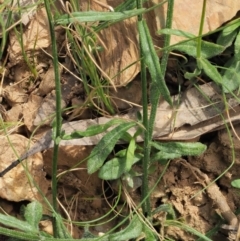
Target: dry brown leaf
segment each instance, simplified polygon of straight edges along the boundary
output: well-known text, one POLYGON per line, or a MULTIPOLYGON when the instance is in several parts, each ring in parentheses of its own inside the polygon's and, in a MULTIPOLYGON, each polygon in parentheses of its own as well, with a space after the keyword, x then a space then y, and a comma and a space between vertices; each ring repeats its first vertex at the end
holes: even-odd
MULTIPOLYGON (((199 31, 203 1, 193 0, 184 0, 186 1, 179 0, 175 0, 174 5, 173 21, 172 28, 180 30, 189 32, 197 36, 199 31)), ((240 9, 240 1, 232 0, 208 0, 206 7, 205 20, 203 30, 203 34, 207 33, 216 29, 226 22, 233 18, 240 9)), ((165 3, 160 7, 155 9, 156 20, 158 28, 156 30, 161 29, 165 27, 165 21, 167 13, 167 4, 165 3)), ((184 39, 184 38, 176 36, 171 36, 171 44, 175 44, 184 39)), ((162 0, 152 0, 153 3, 157 4, 164 1, 162 0)))
MULTIPOLYGON (((8 173, 4 177, 0 178, 0 197, 7 200, 16 202, 24 200, 39 200, 41 196, 37 189, 27 176, 24 169, 22 165, 18 165, 18 166, 14 168, 8 173)), ((15 134, 15 135, 4 136, 0 136, 1 147, 0 160, 0 169, 3 170, 10 164, 11 164, 12 160, 16 159, 16 155, 13 150, 9 143, 9 139, 10 140, 16 152, 19 156, 24 153, 29 144, 29 140, 23 136, 15 134)), ((31 174, 35 182, 42 191, 42 193, 46 193, 48 187, 47 182, 45 178, 45 174, 43 171, 43 162, 41 152, 33 155, 23 162, 23 165, 28 168, 29 173, 31 174)), ((32 142, 30 146, 33 144, 32 142)))
MULTIPOLYGON (((24 51, 28 52, 29 51, 34 51, 34 52, 41 49, 41 48, 45 48, 49 47, 51 43, 51 39, 49 29, 49 25, 46 12, 44 8, 42 8, 38 10, 33 19, 30 23, 26 31, 22 35, 24 51)), ((8 48, 9 56, 11 63, 16 64, 21 60, 23 59, 22 52, 22 48, 20 43, 19 42, 19 37, 15 35, 15 31, 10 31, 9 37, 10 41, 9 47, 8 48)))

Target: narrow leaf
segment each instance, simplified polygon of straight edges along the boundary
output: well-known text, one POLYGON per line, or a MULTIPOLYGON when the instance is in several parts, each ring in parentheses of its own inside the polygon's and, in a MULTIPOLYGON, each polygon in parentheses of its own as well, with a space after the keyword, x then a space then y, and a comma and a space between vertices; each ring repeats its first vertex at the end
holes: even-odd
MULTIPOLYGON (((8 237, 18 238, 16 239, 20 240, 24 240, 25 241, 27 240, 36 241, 34 240, 39 241, 39 235, 35 233, 27 232, 23 231, 22 233, 22 231, 18 231, 14 230, 8 228, 0 227, 0 234, 4 235, 8 237)), ((5 224, 6 226, 6 223, 5 224)))
POLYGON ((148 66, 151 77, 155 87, 156 87, 159 93, 159 95, 161 94, 166 101, 172 106, 173 106, 172 100, 168 89, 165 82, 164 77, 162 74, 158 57, 154 48, 153 42, 146 23, 145 21, 139 21, 138 24, 139 35, 140 39, 140 43, 145 61, 146 65, 148 66))
POLYGON ((216 83, 218 84, 222 84, 222 77, 215 66, 212 65, 208 60, 204 58, 201 58, 197 60, 200 62, 202 68, 207 76, 216 83))
MULTIPOLYGON (((224 51, 226 47, 212 43, 205 41, 202 40, 201 51, 201 57, 204 58, 210 58, 214 56, 218 55, 224 51)), ((184 41, 170 47, 170 50, 177 50, 185 53, 191 56, 196 58, 197 56, 197 44, 196 40, 190 40, 188 41, 184 41)))
POLYGON ((158 34, 172 35, 188 38, 196 38, 196 36, 191 33, 184 31, 175 29, 171 29, 165 28, 157 31, 158 34))
POLYGON ((75 131, 73 132, 69 135, 65 135, 61 138, 64 140, 67 140, 76 139, 80 138, 93 136, 101 133, 105 131, 112 126, 126 122, 125 120, 119 119, 114 119, 112 120, 111 120, 105 124, 99 125, 94 125, 90 126, 84 131, 75 131))
POLYGON ((163 143, 155 142, 151 142, 151 145, 158 150, 162 151, 166 153, 172 153, 181 154, 181 156, 190 156, 199 155, 203 153, 206 149, 206 145, 203 144, 198 142, 193 143, 181 142, 171 142, 163 143))
POLYGON ((223 85, 223 89, 225 93, 229 93, 239 88, 240 84, 240 60, 239 60, 234 57, 230 59, 229 60, 225 65, 226 69, 223 73, 222 77, 223 81, 222 83, 223 85))
POLYGON ((130 171, 131 168, 133 164, 135 155, 133 154, 135 154, 136 146, 136 142, 134 138, 132 138, 130 142, 127 150, 126 159, 126 171, 130 171))
POLYGON ((157 162, 172 160, 176 158, 180 158, 181 156, 181 154, 177 153, 168 153, 161 151, 160 151, 156 153, 151 157, 151 162, 154 162, 159 161, 157 162))
POLYGON ((0 215, 0 223, 1 223, 10 227, 18 229, 22 231, 32 233, 30 234, 38 233, 38 230, 27 222, 26 221, 18 220, 18 219, 14 217, 1 214, 0 215))
POLYGON ((145 12, 144 8, 140 9, 130 10, 119 12, 104 12, 94 11, 78 12, 74 12, 70 14, 66 14, 62 15, 54 21, 58 24, 69 24, 75 22, 86 22, 105 21, 117 21, 136 16, 145 12))
POLYGON ((240 31, 239 31, 236 38, 234 45, 234 57, 238 59, 239 61, 240 59, 240 55, 239 57, 240 53, 240 31))
POLYGON ((238 31, 237 31, 240 26, 240 21, 238 20, 239 21, 234 20, 234 21, 225 26, 225 27, 220 33, 217 40, 217 44, 220 45, 224 46, 225 48, 231 45, 234 39, 235 38, 238 31))
POLYGON ((88 169, 88 173, 91 174, 98 170, 103 164, 106 159, 113 149, 117 142, 125 132, 136 124, 132 122, 128 122, 130 123, 125 123, 121 124, 110 131, 100 140, 98 144, 92 151, 88 160, 88 164, 87 165, 88 169))

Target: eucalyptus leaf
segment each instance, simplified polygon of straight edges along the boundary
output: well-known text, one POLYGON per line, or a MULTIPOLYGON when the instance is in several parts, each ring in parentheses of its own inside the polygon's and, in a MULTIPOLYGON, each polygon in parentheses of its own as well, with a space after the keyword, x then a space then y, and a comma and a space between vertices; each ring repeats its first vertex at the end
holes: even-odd
POLYGON ((39 202, 35 201, 34 201, 30 203, 26 206, 24 213, 24 216, 27 222, 31 225, 37 229, 40 221, 42 217, 42 206, 39 202))
POLYGON ((73 12, 70 14, 63 14, 54 21, 58 24, 68 24, 76 22, 86 22, 105 21, 118 21, 122 20, 136 16, 145 12, 144 8, 140 9, 128 10, 125 11, 119 12, 103 12, 95 11, 77 12, 73 12))
POLYGON ((98 170, 103 164, 106 159, 113 149, 117 142, 127 130, 136 125, 134 122, 130 122, 126 123, 123 123, 116 127, 112 130, 107 133, 99 142, 97 146, 95 146, 91 153, 87 163, 88 173, 91 174, 98 170))
POLYGON ((128 226, 124 229, 118 232, 111 235, 109 235, 109 240, 114 241, 125 241, 131 239, 135 239, 139 237, 142 231, 143 227, 143 226, 137 215, 134 215, 134 216, 128 226))

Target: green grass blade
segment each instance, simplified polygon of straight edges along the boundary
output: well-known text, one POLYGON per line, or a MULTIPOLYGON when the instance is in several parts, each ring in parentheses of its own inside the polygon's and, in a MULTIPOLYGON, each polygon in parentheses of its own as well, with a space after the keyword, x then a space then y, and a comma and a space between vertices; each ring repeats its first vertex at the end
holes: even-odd
POLYGON ((191 33, 181 30, 173 29, 163 28, 165 29, 158 30, 157 33, 159 34, 172 35, 188 38, 196 38, 196 36, 191 33))
POLYGON ((62 15, 54 21, 58 24, 67 24, 77 22, 86 22, 105 21, 118 21, 133 17, 142 13, 144 13, 145 9, 141 9, 129 10, 121 12, 101 12, 97 11, 79 12, 74 12, 70 14, 66 14, 62 15))

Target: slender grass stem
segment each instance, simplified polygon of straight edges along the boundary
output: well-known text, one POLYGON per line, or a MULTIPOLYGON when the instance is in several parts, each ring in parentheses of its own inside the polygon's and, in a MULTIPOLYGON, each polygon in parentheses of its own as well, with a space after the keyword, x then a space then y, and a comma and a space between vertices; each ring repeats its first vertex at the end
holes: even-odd
MULTIPOLYGON (((55 34, 53 20, 51 13, 50 7, 50 3, 48 0, 44 0, 45 5, 49 22, 50 31, 52 44, 53 62, 54 71, 55 77, 56 102, 56 107, 55 130, 53 155, 52 174, 52 201, 53 209, 57 214, 57 164, 58 156, 59 142, 59 138, 61 135, 61 127, 62 123, 61 110, 61 91, 60 80, 58 64, 58 58, 55 34)), ((54 237, 58 237, 57 222, 56 217, 53 217, 53 227, 54 237)))
POLYGON ((198 43, 197 46, 197 58, 200 58, 201 56, 201 49, 202 39, 202 35, 204 23, 205 18, 206 6, 206 2, 208 1, 204 0, 203 3, 201 18, 199 30, 197 42, 198 43))
MULTIPOLYGON (((143 123, 145 128, 144 139, 144 156, 142 161, 143 169, 142 199, 143 202, 142 206, 145 217, 151 217, 151 211, 149 195, 148 178, 148 169, 150 160, 151 148, 150 142, 152 139, 153 129, 160 97, 162 93, 166 98, 167 94, 163 92, 168 92, 166 85, 165 87, 164 77, 166 69, 169 52, 166 48, 163 54, 163 59, 161 69, 159 65, 157 58, 148 29, 146 25, 143 21, 141 16, 137 17, 139 22, 141 53, 141 69, 142 73, 141 77, 142 81, 143 107, 143 123), (150 116, 148 120, 148 107, 146 97, 146 89, 147 83, 145 70, 147 63, 145 63, 145 58, 148 62, 148 66, 151 74, 152 80, 150 91, 150 97, 151 107, 150 116), (152 56, 152 61, 146 56, 144 56, 148 54, 148 48, 152 56)), ((174 4, 174 0, 170 1, 168 5, 167 20, 167 28, 171 28, 172 24, 173 8, 174 4)), ((164 47, 170 46, 170 36, 165 37, 165 42, 164 47)), ((138 8, 142 8, 142 2, 139 0, 137 3, 138 8)), ((171 105, 171 98, 167 97, 171 105)))

